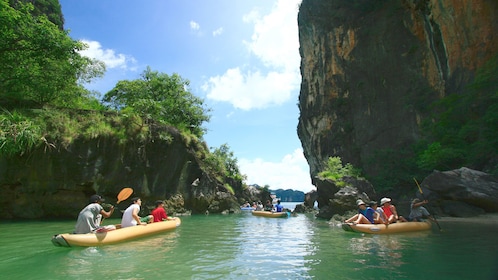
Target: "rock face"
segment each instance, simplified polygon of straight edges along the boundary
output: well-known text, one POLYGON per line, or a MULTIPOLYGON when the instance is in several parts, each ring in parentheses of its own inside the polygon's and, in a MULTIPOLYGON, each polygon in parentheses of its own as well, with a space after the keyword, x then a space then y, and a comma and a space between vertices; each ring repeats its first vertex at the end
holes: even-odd
POLYGON ((492 175, 464 167, 456 170, 440 172, 442 171, 435 171, 424 180, 421 185, 424 195, 430 200, 438 204, 442 212, 451 216, 469 216, 486 212, 498 212, 498 179, 492 175))
MULTIPOLYGON (((133 196, 142 196, 144 212, 151 207, 157 199, 167 199, 168 212, 183 212, 204 213, 207 209, 211 212, 219 212, 230 209, 240 210, 236 197, 227 191, 221 182, 203 170, 197 154, 203 144, 196 141, 185 139, 175 128, 157 128, 167 130, 172 140, 160 140, 158 136, 142 141, 129 141, 125 144, 120 144, 117 138, 97 138, 90 141, 75 140, 69 147, 40 147, 28 155, 20 157, 0 159, 0 180, 3 202, 0 206, 0 213, 3 218, 75 218, 80 210, 87 204, 90 195, 97 193, 103 196, 107 203, 115 204, 117 195, 122 188, 129 187, 134 189, 133 196)), ((129 205, 129 200, 116 205, 122 210, 129 205)), ((234 189, 242 189, 242 186, 233 186, 234 189)))
POLYGON ((317 193, 317 199, 319 211, 316 216, 325 219, 330 219, 333 215, 337 214, 341 215, 348 211, 356 209, 356 200, 360 199, 368 203, 372 199, 377 199, 375 191, 372 185, 368 181, 351 177, 344 177, 345 186, 337 186, 333 181, 326 179, 316 179, 317 193))
POLYGON ((374 154, 382 150, 403 151, 419 138, 419 126, 422 119, 427 116, 427 109, 423 105, 452 93, 459 93, 473 77, 477 69, 498 50, 498 2, 494 0, 389 0, 381 1, 361 0, 357 1, 343 0, 302 0, 298 17, 302 80, 299 102, 300 113, 298 131, 313 180, 318 172, 324 169, 327 158, 331 156, 340 156, 344 162, 351 163, 369 175, 375 175, 384 171, 374 154))

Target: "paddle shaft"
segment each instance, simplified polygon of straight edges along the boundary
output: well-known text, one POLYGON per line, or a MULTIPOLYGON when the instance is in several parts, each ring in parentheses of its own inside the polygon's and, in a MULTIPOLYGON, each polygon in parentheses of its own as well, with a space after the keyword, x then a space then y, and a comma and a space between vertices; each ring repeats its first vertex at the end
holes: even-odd
MULTIPOLYGON (((415 178, 413 178, 424 200, 426 200, 425 196, 418 182, 415 178)), ((433 218, 440 231, 442 230, 437 220, 433 214, 433 218)))

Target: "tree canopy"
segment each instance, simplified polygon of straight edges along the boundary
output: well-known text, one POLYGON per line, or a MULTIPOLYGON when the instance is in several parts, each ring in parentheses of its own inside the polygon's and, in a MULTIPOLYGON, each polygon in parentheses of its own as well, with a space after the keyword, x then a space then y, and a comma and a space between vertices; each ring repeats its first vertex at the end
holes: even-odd
POLYGON ((37 104, 41 105, 49 103, 57 105, 68 105, 70 101, 75 101, 89 92, 82 89, 81 83, 103 75, 106 67, 103 63, 80 55, 79 52, 87 47, 81 42, 71 39, 66 31, 61 30, 59 26, 50 21, 45 14, 35 15, 34 6, 30 3, 15 2, 15 8, 10 5, 8 0, 0 0, 0 102, 4 104, 37 104))
POLYGON ((142 74, 140 79, 119 81, 114 88, 105 94, 103 101, 108 103, 113 108, 117 110, 131 110, 141 116, 146 120, 151 119, 183 129, 185 129, 200 137, 204 134, 203 123, 209 121, 210 117, 207 113, 211 110, 204 107, 204 101, 190 92, 189 87, 190 82, 179 75, 175 73, 171 75, 154 71, 148 67, 142 74))

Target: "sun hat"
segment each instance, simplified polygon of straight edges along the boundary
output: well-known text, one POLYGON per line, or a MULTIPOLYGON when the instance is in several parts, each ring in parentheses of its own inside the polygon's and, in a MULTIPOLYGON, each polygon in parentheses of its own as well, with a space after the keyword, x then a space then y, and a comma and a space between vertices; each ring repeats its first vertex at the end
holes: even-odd
POLYGON ((104 199, 99 195, 95 194, 96 195, 92 195, 90 198, 90 203, 103 202, 106 200, 104 199))
POLYGON ((392 199, 388 198, 385 197, 381 199, 381 203, 380 204, 382 205, 388 202, 391 202, 391 200, 392 199))
POLYGON ((359 206, 363 204, 364 205, 366 205, 365 202, 360 199, 359 199, 356 201, 357 205, 358 206, 359 206))

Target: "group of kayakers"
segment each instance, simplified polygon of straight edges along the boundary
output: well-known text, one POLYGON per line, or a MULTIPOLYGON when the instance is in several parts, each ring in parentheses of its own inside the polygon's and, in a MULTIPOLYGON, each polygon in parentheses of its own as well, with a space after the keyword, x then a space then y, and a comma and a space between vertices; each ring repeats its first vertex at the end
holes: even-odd
MULTIPOLYGON (((104 218, 109 218, 114 211, 114 206, 111 205, 109 211, 105 211, 101 204, 105 201, 100 195, 92 195, 90 198, 90 203, 84 208, 79 213, 75 228, 74 233, 79 234, 107 231, 116 229, 116 227, 112 225, 106 226, 100 226, 104 218)), ((138 216, 142 202, 140 197, 135 197, 131 199, 132 203, 123 213, 121 224, 121 228, 139 225, 145 225, 149 223, 175 219, 167 216, 165 209, 165 202, 161 200, 156 201, 154 210, 152 210, 151 214, 144 217, 138 216)))
POLYGON ((428 218, 432 220, 433 218, 423 205, 429 202, 426 200, 421 200, 417 198, 413 199, 410 206, 411 210, 407 220, 402 216, 398 215, 395 205, 392 204, 392 199, 385 197, 381 199, 379 208, 376 201, 370 201, 368 205, 362 200, 358 199, 356 202, 359 212, 352 217, 344 221, 345 223, 362 224, 384 224, 386 225, 398 222, 420 221, 424 218, 428 218))
POLYGON ((241 209, 246 209, 250 208, 255 211, 263 211, 282 212, 284 209, 280 200, 277 200, 276 204, 272 204, 271 200, 267 200, 265 205, 263 206, 262 202, 261 201, 255 202, 254 201, 252 205, 248 202, 247 202, 241 206, 241 209))

